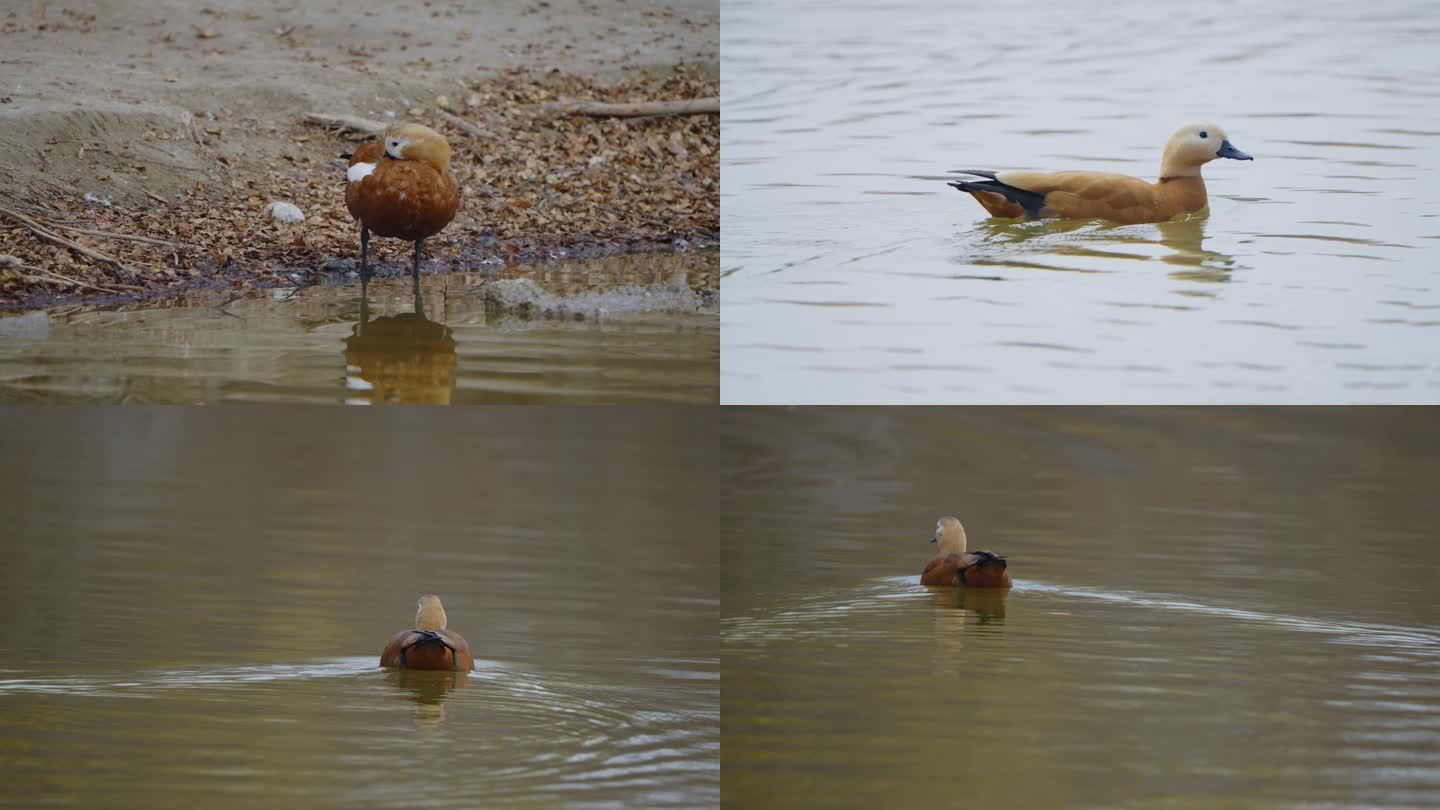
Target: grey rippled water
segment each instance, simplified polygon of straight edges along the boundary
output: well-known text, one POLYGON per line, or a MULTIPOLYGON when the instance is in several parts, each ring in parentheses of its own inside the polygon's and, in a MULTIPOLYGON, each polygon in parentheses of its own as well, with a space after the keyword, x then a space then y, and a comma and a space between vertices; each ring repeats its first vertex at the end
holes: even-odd
POLYGON ((722 5, 724 59, 722 401, 729 403, 1114 402, 1432 402, 1440 399, 1440 282, 1440 51, 1433 46, 1440 29, 1429 3, 1399 0, 1235 7, 1135 0, 1029 9, 980 3, 727 2, 722 5), (1210 212, 1158 225, 993 221, 970 197, 944 186, 947 170, 969 168, 1114 171, 1155 179, 1164 140, 1179 123, 1217 119, 1255 162, 1218 161, 1206 167, 1210 212))
POLYGON ((704 408, 500 408, 334 415, 314 410, 11 408, 0 436, 0 511, 6 515, 0 550, 0 768, 6 780, 0 806, 207 807, 353 806, 606 808, 715 806, 719 798, 720 699, 714 504, 714 437, 698 427, 704 408), (451 623, 477 652, 474 673, 385 671, 378 666, 379 649, 413 620, 416 595, 440 593, 451 623), (676 525, 686 525, 693 543, 674 543, 676 525))
POLYGON ((1431 808, 1440 785, 1440 606, 1430 582, 1440 557, 1431 539, 1440 508, 1431 494, 1440 482, 1440 434, 1426 410, 1384 408, 1298 409, 845 408, 816 410, 728 409, 723 422, 722 674, 723 806, 791 807, 985 806, 1106 808, 1201 807, 1431 808), (954 511, 966 522, 972 546, 1008 554, 1016 583, 1012 591, 929 589, 917 583, 937 515, 954 511))

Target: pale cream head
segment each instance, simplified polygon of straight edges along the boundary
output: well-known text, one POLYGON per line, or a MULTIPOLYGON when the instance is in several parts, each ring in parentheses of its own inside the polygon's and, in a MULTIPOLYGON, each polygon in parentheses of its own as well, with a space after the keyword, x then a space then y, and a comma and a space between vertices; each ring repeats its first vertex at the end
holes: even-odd
POLYGON ((416 615, 415 630, 442 630, 446 628, 447 618, 439 597, 427 594, 420 597, 418 601, 418 610, 416 615))
POLYGON ((1253 159, 1230 144, 1227 133, 1215 123, 1203 121, 1184 125, 1173 133, 1166 144, 1163 155, 1160 176, 1164 178, 1192 176, 1199 176, 1203 165, 1219 157, 1247 160, 1253 159))
POLYGON ((425 126, 417 124, 404 124, 388 131, 385 136, 385 152, 391 158, 399 160, 413 160, 427 163, 443 174, 448 173, 449 167, 450 148, 445 138, 437 132, 425 126))
POLYGON ((938 544, 938 553, 942 555, 966 551, 967 545, 967 539, 964 527, 956 517, 946 516, 938 519, 932 541, 938 544))

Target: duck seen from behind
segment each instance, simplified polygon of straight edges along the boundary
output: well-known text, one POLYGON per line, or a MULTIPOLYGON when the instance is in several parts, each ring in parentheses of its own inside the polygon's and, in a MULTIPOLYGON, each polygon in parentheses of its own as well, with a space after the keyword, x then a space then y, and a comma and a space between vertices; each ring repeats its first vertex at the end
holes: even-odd
POLYGON ((939 519, 931 542, 938 543, 937 555, 927 564, 921 575, 921 584, 927 586, 957 586, 996 588, 1011 588, 1012 582, 1005 557, 988 551, 967 551, 966 531, 958 519, 947 516, 939 519))
POLYGON ((1207 122, 1186 124, 1174 132, 1164 148, 1159 178, 1154 184, 1137 177, 1112 173, 1085 171, 1044 172, 1026 171, 953 170, 957 173, 987 178, 979 181, 950 181, 948 185, 970 194, 994 217, 1035 219, 1040 218, 1103 219, 1122 224, 1162 222, 1181 214, 1203 210, 1209 202, 1201 171, 1203 165, 1218 158, 1254 160, 1234 146, 1221 126, 1207 122))
POLYGON ((468 643, 460 634, 447 628, 447 618, 439 597, 432 595, 419 597, 414 629, 397 633, 381 652, 380 665, 386 668, 471 671, 474 666, 474 659, 468 643))
POLYGON ((418 287, 420 261, 425 239, 438 233, 452 221, 459 206, 459 191, 449 172, 450 147, 444 136, 420 124, 404 124, 386 133, 383 141, 364 144, 349 155, 346 190, 346 207, 361 225, 361 283, 368 281, 368 245, 371 234, 415 242, 412 272, 418 287))

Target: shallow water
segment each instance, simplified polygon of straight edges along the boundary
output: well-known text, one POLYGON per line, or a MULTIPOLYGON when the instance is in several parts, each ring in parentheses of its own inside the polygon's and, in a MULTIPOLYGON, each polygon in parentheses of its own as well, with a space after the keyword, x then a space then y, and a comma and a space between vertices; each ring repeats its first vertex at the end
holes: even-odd
POLYGON ((1440 54, 1432 6, 1417 1, 1333 2, 1262 8, 1124 1, 1104 10, 1077 3, 1023 14, 1010 5, 727 0, 722 6, 724 56, 722 401, 734 403, 1097 402, 1432 402, 1440 400, 1440 283, 1440 54), (1089 169, 1155 177, 1164 141, 1180 122, 1216 119, 1255 162, 1219 160, 1206 167, 1210 213, 1163 225, 1111 226, 1089 221, 1019 223, 990 219, 973 199, 944 185, 949 169, 1089 169))
POLYGON ((972 806, 1116 808, 1189 807, 1429 807, 1440 787, 1440 601, 1435 598, 1440 432, 1431 409, 1003 409, 726 410, 723 435, 722 668, 723 805, 738 807, 887 807, 972 806), (1009 592, 920 587, 936 516, 960 514, 974 547, 1008 554, 1017 586, 1009 592))
POLYGON ((99 308, 85 307, 0 316, 0 401, 205 403, 224 401, 350 403, 400 402, 489 403, 676 401, 716 402, 719 319, 715 306, 685 307, 691 289, 714 288, 718 255, 712 253, 648 254, 423 278, 421 318, 416 318, 413 287, 408 279, 374 280, 364 312, 358 284, 190 296, 178 300, 99 308), (579 311, 583 317, 553 316, 487 305, 487 289, 498 280, 534 282, 537 309, 557 304, 579 311))
POLYGON ((6 517, 0 547, 0 762, 6 806, 189 807, 371 806, 600 808, 714 806, 718 801, 719 704, 713 431, 696 429, 697 408, 515 408, 430 412, 217 411, 201 409, 11 409, 0 432, 0 510, 6 517), (383 671, 376 664, 383 643, 412 622, 418 593, 441 594, 451 623, 476 649, 477 670, 470 674, 383 671), (675 543, 677 525, 692 542, 675 543))

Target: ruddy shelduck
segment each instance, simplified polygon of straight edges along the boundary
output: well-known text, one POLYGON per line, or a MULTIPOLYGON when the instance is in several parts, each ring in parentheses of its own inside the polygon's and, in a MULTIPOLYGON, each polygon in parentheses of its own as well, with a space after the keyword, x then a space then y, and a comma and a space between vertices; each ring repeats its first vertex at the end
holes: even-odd
POLYGON ((957 586, 996 588, 1010 588, 1012 583, 1005 557, 988 551, 967 551, 966 531, 960 521, 954 517, 947 516, 939 519, 931 542, 939 544, 937 556, 927 564, 921 575, 921 584, 928 586, 957 586))
POLYGON ((444 137, 430 128, 417 124, 404 124, 386 133, 383 141, 364 144, 350 155, 347 173, 346 206, 361 226, 361 282, 368 280, 368 242, 371 234, 415 242, 413 274, 417 284, 424 240, 440 232, 453 219, 459 204, 459 191, 449 172, 450 146, 444 137))
POLYGON ((1128 175, 1086 171, 1045 172, 1023 171, 953 170, 957 173, 989 178, 982 181, 952 181, 947 184, 970 194, 994 217, 1037 219, 1035 218, 1102 219, 1124 224, 1163 222, 1181 214, 1202 210, 1208 203, 1206 188, 1201 175, 1201 166, 1217 158, 1253 160, 1251 156, 1237 149, 1220 126, 1205 122, 1188 124, 1175 131, 1164 148, 1159 179, 1154 184, 1128 175))
POLYGON ((447 618, 439 597, 432 595, 419 597, 414 629, 397 633, 388 643, 381 654, 380 665, 386 668, 471 671, 474 666, 474 659, 468 643, 459 633, 447 629, 447 618))

